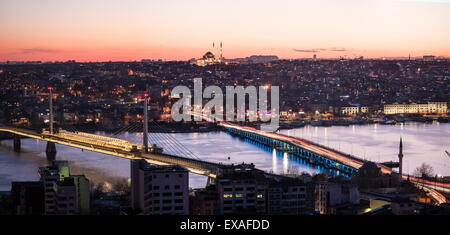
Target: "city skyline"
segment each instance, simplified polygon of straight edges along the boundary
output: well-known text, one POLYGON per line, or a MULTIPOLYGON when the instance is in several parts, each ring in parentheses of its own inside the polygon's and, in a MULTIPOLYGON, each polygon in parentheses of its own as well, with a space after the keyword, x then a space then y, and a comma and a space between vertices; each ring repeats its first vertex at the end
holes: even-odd
POLYGON ((450 1, 389 0, 375 1, 371 0, 359 1, 352 0, 338 1, 274 1, 216 2, 202 1, 188 2, 175 0, 162 2, 148 1, 53 1, 37 2, 25 0, 15 1, 6 0, 0 3, 2 34, 0 41, 0 61, 63 61, 67 60, 88 61, 129 61, 145 59, 184 60, 201 57, 206 51, 212 50, 212 42, 218 46, 222 40, 225 58, 245 57, 253 54, 276 55, 283 59, 312 58, 315 53, 318 58, 361 57, 369 58, 398 57, 419 57, 430 54, 437 56, 450 57, 450 48, 447 44, 450 39, 450 32, 446 23, 450 21, 450 1))

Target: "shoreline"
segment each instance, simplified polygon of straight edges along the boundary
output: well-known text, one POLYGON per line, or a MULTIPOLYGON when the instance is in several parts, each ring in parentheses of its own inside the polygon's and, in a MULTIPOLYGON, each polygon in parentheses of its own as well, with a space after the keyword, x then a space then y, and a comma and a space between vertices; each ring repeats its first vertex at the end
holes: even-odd
MULTIPOLYGON (((382 125, 406 125, 409 123, 420 123, 434 125, 435 123, 442 124, 450 123, 450 117, 440 118, 431 118, 424 117, 420 118, 413 118, 403 119, 397 118, 386 120, 362 119, 329 119, 307 120, 281 120, 279 126, 279 130, 286 130, 307 127, 305 126, 321 127, 367 125, 377 124, 382 125)), ((217 123, 194 123, 158 122, 157 126, 150 124, 148 128, 150 133, 165 133, 169 134, 184 133, 204 133, 221 131, 223 129, 215 124, 217 123)), ((92 133, 100 131, 107 133, 114 133, 125 127, 122 126, 115 126, 115 127, 99 124, 76 124, 74 125, 65 125, 61 126, 63 129, 70 130, 70 129, 82 132, 88 132, 92 133)), ((142 127, 138 125, 130 130, 122 131, 131 133, 142 132, 142 127)), ((238 124, 258 128, 262 123, 258 122, 248 123, 241 123, 238 124)), ((0 140, 12 139, 13 135, 6 133, 0 133, 0 140)), ((39 130, 43 128, 47 128, 47 126, 39 125, 41 126, 35 126, 25 127, 32 129, 39 130)), ((130 125, 138 124, 139 123, 134 123, 130 125)))

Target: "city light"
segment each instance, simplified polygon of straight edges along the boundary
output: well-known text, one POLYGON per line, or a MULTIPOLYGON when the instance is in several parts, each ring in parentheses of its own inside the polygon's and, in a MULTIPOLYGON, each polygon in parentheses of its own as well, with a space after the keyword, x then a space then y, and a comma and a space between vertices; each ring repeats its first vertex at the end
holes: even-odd
MULTIPOLYGON (((41 215, 122 215, 118 220, 110 216, 107 228, 120 224, 128 232, 143 225, 153 234, 157 228, 166 232, 278 232, 279 227, 298 232, 308 228, 330 229, 347 228, 350 220, 325 219, 315 215, 450 215, 450 111, 449 107, 450 95, 450 0, 392 0, 383 1, 361 0, 335 1, 292 0, 192 1, 74 1, 24 1, 2 0, 0 4, 2 23, 0 42, 0 215, 28 215, 39 227, 27 222, 28 217, 10 216, 32 229, 43 228, 50 233, 55 225, 87 231, 94 226, 71 219, 49 219, 41 215), (318 221, 319 226, 312 226, 307 219, 318 221), (138 225, 125 226, 126 219, 138 225)), ((96 223, 96 217, 77 216, 73 218, 96 223)), ((371 228, 385 228, 384 223, 370 223, 371 228)))

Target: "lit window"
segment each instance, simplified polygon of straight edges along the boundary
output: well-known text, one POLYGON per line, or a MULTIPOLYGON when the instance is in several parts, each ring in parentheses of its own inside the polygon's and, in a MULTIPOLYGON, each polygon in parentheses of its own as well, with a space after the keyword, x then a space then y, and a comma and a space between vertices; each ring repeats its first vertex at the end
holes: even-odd
POLYGON ((223 197, 226 198, 231 198, 234 196, 231 194, 224 194, 223 197))

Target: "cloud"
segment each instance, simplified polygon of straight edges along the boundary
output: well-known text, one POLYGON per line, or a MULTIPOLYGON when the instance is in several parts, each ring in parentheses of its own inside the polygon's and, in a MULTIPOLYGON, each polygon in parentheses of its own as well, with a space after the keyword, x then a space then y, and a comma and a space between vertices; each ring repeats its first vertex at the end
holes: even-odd
POLYGON ((316 53, 320 51, 316 49, 315 49, 291 49, 296 52, 307 53, 316 53))
POLYGON ((276 48, 262 48, 262 50, 272 51, 278 49, 276 48))
POLYGON ((347 49, 343 48, 329 48, 328 51, 332 51, 339 52, 347 51, 347 49))
POLYGON ((44 48, 28 48, 26 49, 22 49, 22 53, 26 54, 43 53, 59 53, 62 51, 50 49, 44 48))

